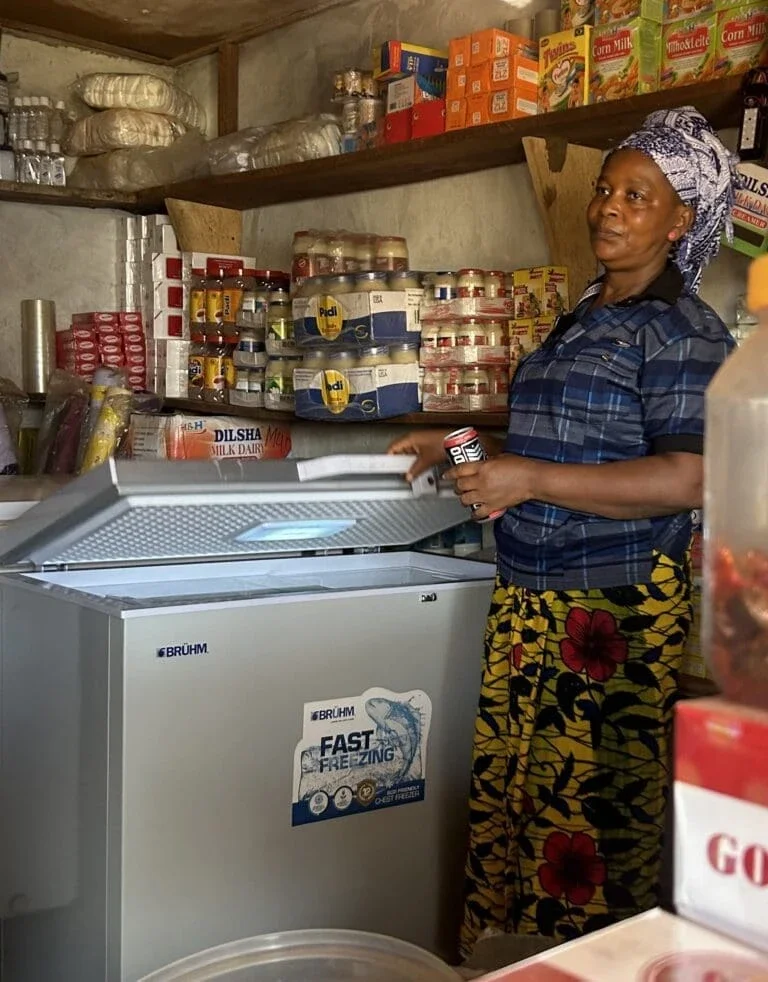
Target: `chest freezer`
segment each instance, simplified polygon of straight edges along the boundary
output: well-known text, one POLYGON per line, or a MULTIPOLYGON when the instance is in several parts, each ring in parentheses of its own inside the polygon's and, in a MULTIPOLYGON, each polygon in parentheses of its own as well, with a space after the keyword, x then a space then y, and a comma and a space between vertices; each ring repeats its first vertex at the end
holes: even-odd
POLYGON ((300 928, 360 929, 395 936, 450 957, 460 916, 472 734, 479 688, 483 629, 494 570, 489 564, 416 553, 408 545, 464 521, 468 515, 451 490, 431 475, 412 487, 402 478, 408 459, 359 457, 298 462, 111 462, 30 509, 0 534, 0 806, 0 915, 3 919, 2 982, 131 982, 182 956, 243 937, 300 928))

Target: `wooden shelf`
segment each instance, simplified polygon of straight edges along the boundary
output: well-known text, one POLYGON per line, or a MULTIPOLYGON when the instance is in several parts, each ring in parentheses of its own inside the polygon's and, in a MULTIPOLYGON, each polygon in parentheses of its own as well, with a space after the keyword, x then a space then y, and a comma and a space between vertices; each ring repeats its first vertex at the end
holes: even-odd
POLYGON ((256 171, 205 178, 139 192, 136 198, 144 211, 160 208, 168 196, 236 210, 399 186, 519 163, 524 160, 523 137, 540 137, 600 148, 609 148, 638 127, 649 112, 692 104, 718 128, 734 126, 739 122, 741 75, 733 77, 626 99, 443 134, 439 136, 356 153, 256 171))
MULTIPOLYGON (((354 427, 362 424, 331 420, 314 421, 298 418, 293 413, 273 411, 260 408, 252 408, 182 399, 166 399, 163 406, 168 409, 211 415, 235 416, 267 422, 289 422, 294 424, 331 425, 354 427)), ((508 417, 503 413, 468 414, 454 413, 423 413, 419 412, 382 420, 372 420, 370 423, 414 426, 455 427, 470 425, 480 429, 507 429, 508 417)))
POLYGON ((49 206, 80 207, 95 209, 116 209, 130 211, 142 211, 136 194, 93 190, 69 187, 60 188, 0 181, 0 201, 45 205, 49 206))

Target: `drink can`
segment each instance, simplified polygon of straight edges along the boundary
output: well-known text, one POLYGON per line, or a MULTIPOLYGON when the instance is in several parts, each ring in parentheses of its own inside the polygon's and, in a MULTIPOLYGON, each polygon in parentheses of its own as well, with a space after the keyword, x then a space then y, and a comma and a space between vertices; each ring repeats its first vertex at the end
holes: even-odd
MULTIPOLYGON (((452 432, 445 438, 444 443, 447 459, 453 467, 463 463, 481 462, 488 459, 477 432, 473 427, 466 427, 452 432)), ((481 520, 481 523, 493 521, 505 513, 503 509, 491 513, 486 519, 481 520)), ((482 505, 478 503, 471 506, 473 512, 477 511, 482 505)))

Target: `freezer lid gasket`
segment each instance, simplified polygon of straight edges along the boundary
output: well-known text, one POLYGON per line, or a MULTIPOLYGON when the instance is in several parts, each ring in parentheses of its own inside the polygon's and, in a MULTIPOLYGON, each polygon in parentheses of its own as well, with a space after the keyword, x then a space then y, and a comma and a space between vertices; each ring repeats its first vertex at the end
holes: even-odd
POLYGON ((449 487, 439 485, 410 487, 402 475, 410 460, 360 455, 358 466, 364 473, 341 475, 331 466, 336 476, 300 481, 300 461, 232 461, 176 462, 112 461, 81 477, 21 516, 0 534, 0 565, 39 569, 118 566, 263 558, 335 550, 405 547, 464 521, 470 516, 449 487), (384 473, 376 472, 377 457, 384 473))

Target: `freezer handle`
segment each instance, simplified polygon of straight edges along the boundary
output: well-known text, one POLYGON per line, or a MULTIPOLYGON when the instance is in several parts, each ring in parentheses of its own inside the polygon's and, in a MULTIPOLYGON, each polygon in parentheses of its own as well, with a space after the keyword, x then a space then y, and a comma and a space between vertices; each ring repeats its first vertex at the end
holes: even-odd
MULTIPOLYGON (((418 458, 414 455, 366 454, 347 454, 321 457, 297 462, 297 471, 300 482, 347 476, 374 475, 405 475, 418 458)), ((412 482, 412 489, 416 495, 436 492, 438 483, 435 471, 429 471, 412 482)))

